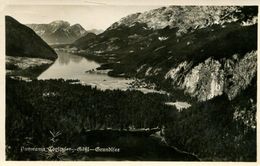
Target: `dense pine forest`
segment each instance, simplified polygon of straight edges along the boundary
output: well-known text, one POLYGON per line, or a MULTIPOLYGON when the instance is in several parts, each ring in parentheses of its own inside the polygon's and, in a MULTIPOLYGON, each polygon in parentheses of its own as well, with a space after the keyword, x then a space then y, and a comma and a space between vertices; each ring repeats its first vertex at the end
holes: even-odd
MULTIPOLYGON (((89 33, 81 38, 79 37, 87 32, 78 24, 72 26, 66 21, 54 21, 47 25, 40 24, 26 25, 19 22, 10 16, 6 16, 6 125, 6 160, 92 160, 163 161, 256 161, 256 150, 257 56, 257 33, 258 6, 166 6, 139 13, 132 13, 111 24, 105 31, 99 34, 89 33), (61 43, 51 43, 42 39, 43 32, 47 32, 55 39, 60 38, 61 43), (113 153, 107 152, 90 152, 88 148, 103 148, 113 148, 113 153), (67 34, 74 34, 73 41, 78 38, 75 42, 69 44, 63 40, 72 41, 67 34), (56 148, 67 148, 67 150, 52 150, 56 148)), ((114 9, 125 10, 118 6, 114 9)))
POLYGON ((254 105, 256 97, 255 91, 256 85, 249 88, 250 90, 238 97, 233 101, 229 101, 226 96, 221 96, 206 102, 192 103, 192 107, 180 112, 174 107, 165 105, 164 102, 171 100, 170 96, 154 93, 144 94, 140 91, 100 90, 74 83, 73 81, 55 80, 42 81, 36 80, 29 82, 14 80, 7 77, 6 102, 6 121, 7 153, 8 159, 17 160, 31 159, 37 154, 25 156, 20 150, 21 146, 29 146, 41 147, 52 146, 50 131, 60 132, 59 140, 55 146, 76 146, 83 142, 79 140, 83 133, 90 130, 104 130, 115 129, 119 131, 126 131, 132 128, 138 129, 141 128, 165 128, 165 138, 168 144, 198 155, 204 160, 245 160, 254 161, 256 152, 254 148, 256 145, 255 139, 256 133, 254 116, 256 112, 254 105), (238 110, 245 114, 237 116, 237 120, 233 118, 238 110), (237 100, 244 104, 238 105, 237 100))

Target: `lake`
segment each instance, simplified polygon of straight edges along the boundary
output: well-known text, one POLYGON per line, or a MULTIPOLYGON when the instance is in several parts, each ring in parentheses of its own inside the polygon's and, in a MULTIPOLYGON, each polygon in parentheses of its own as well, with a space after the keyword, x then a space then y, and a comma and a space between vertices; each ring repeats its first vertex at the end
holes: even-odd
MULTIPOLYGON (((108 160, 112 161, 116 160, 145 161, 197 161, 198 159, 193 155, 178 151, 161 140, 164 137, 147 135, 146 131, 138 132, 123 131, 103 130, 97 130, 93 131, 90 131, 76 135, 72 142, 75 147, 73 148, 82 147, 86 147, 93 150, 89 152, 73 152, 64 156, 63 160, 96 160, 101 161, 108 160), (111 148, 109 147, 121 149, 119 153, 109 152, 97 152, 93 149, 100 148, 111 148)), ((117 89, 124 90, 129 89, 130 85, 134 80, 122 78, 112 77, 108 76, 105 72, 96 72, 96 68, 100 66, 97 62, 87 59, 87 58, 76 55, 70 53, 57 51, 58 57, 54 63, 37 78, 40 79, 66 79, 64 80, 72 79, 76 79, 80 81, 80 83, 95 86, 100 89, 117 89)), ((145 93, 156 92, 156 91, 152 89, 140 88, 135 90, 139 90, 145 93)))
POLYGON ((112 89, 129 90, 138 90, 144 93, 159 93, 166 94, 166 91, 158 91, 154 89, 150 89, 142 87, 133 88, 130 84, 135 81, 132 79, 128 79, 121 77, 114 77, 108 76, 106 71, 95 70, 102 64, 100 64, 92 60, 87 59, 87 58, 70 53, 61 51, 57 51, 58 57, 54 63, 38 77, 39 80, 52 79, 62 79, 67 80, 71 79, 75 80, 79 80, 81 84, 85 84, 103 90, 109 89, 114 90, 112 89))
MULTIPOLYGON (((159 91, 154 89, 150 89, 142 87, 137 87, 133 88, 129 85, 135 80, 131 79, 128 79, 120 77, 114 77, 108 76, 107 72, 98 71, 94 70, 100 66, 100 64, 92 60, 87 59, 87 58, 70 53, 61 51, 57 51, 58 57, 54 63, 37 78, 42 80, 49 79, 62 79, 66 80, 70 79, 79 80, 81 84, 91 85, 92 87, 96 87, 101 90, 112 89, 116 89, 125 90, 129 89, 134 90, 138 90, 144 93, 155 93, 168 94, 164 91, 159 91)), ((175 105, 178 110, 187 108, 191 105, 185 102, 170 102, 164 104, 169 105, 175 105)))
POLYGON ((197 157, 191 154, 185 153, 187 152, 182 152, 174 148, 167 145, 166 143, 162 142, 160 138, 149 135, 153 132, 147 131, 128 131, 106 130, 91 130, 93 131, 88 131, 75 136, 73 140, 74 148, 80 147, 82 148, 86 148, 87 151, 79 152, 74 152, 67 154, 69 155, 64 156, 63 160, 74 160, 107 161, 164 161, 200 161, 197 157))
POLYGON ((101 65, 96 62, 88 59, 84 57, 65 52, 59 51, 57 51, 58 57, 54 63, 45 71, 37 78, 40 79, 59 79, 61 78, 66 80, 71 79, 75 79, 79 80, 82 84, 87 84, 98 88, 103 90, 108 89, 118 89, 125 90, 129 88, 129 85, 133 80, 117 77, 113 77, 109 76, 105 73, 89 72, 85 72, 88 71, 94 70, 101 65))

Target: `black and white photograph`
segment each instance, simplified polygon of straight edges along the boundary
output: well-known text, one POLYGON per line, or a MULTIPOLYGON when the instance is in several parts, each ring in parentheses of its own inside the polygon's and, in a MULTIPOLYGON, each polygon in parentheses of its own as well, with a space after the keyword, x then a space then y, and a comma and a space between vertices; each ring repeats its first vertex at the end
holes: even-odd
POLYGON ((94 0, 79 4, 75 3, 68 4, 63 2, 46 4, 32 3, 11 3, 4 6, 4 10, 5 74, 5 129, 5 161, 132 161, 211 162, 248 162, 252 163, 257 161, 257 101, 258 5, 179 5, 168 3, 153 4, 146 0, 139 4, 111 3, 107 1, 98 1, 94 0))

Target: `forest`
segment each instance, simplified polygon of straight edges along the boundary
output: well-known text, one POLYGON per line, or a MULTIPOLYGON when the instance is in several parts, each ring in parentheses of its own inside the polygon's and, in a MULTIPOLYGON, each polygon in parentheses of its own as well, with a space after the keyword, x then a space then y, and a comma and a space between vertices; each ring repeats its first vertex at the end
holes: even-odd
POLYGON ((174 107, 165 105, 164 102, 172 99, 167 95, 152 93, 144 94, 138 91, 131 91, 109 90, 102 91, 91 87, 78 84, 70 80, 66 81, 62 80, 33 80, 30 82, 16 80, 6 77, 6 131, 7 159, 18 160, 31 159, 33 156, 26 156, 20 152, 20 146, 32 145, 38 147, 50 146, 50 131, 62 132, 57 145, 70 146, 76 146, 75 136, 76 137, 87 131, 96 130, 105 130, 112 129, 120 131, 126 131, 130 129, 165 127, 165 138, 168 144, 196 155, 203 160, 256 161, 256 143, 255 139, 256 135, 255 120, 256 106, 256 84, 250 87, 233 101, 229 101, 226 96, 221 96, 206 102, 202 102, 192 103, 192 107, 180 112, 174 107))
POLYGON ((119 90, 110 91, 112 90, 101 91, 89 86, 83 86, 79 84, 73 84, 73 81, 55 80, 42 81, 34 80, 31 82, 27 82, 11 79, 7 77, 6 102, 6 131, 7 143, 11 148, 11 154, 19 153, 20 147, 26 142, 25 138, 30 138, 30 142, 34 145, 41 146, 46 146, 49 142, 47 138, 49 137, 49 131, 60 131, 62 134, 61 143, 67 145, 71 143, 71 139, 76 135, 87 130, 92 130, 107 129, 111 128, 121 130, 127 130, 130 128, 150 128, 161 127, 165 120, 169 111, 175 109, 162 103, 167 97, 159 94, 144 94, 138 91, 128 91, 124 92, 119 90))

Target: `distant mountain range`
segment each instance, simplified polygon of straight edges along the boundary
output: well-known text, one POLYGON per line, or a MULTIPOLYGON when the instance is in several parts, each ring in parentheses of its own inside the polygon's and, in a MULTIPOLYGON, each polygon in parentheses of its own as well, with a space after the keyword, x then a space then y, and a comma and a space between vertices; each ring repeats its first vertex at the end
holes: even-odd
POLYGON ((89 38, 84 37, 79 39, 70 46, 76 48, 81 55, 89 56, 89 54, 96 55, 95 58, 104 62, 102 69, 112 69, 109 74, 115 76, 137 77, 155 83, 160 87, 183 89, 187 93, 203 101, 211 99, 219 95, 226 94, 231 100, 250 84, 254 77, 256 77, 257 39, 257 7, 251 6, 244 7, 230 6, 168 6, 141 13, 132 14, 116 22, 104 32, 96 36, 93 35, 89 38))
POLYGON ((35 33, 33 30, 22 24, 13 18, 9 16, 5 16, 6 26, 6 55, 11 56, 27 57, 38 58, 50 59, 53 60, 57 58, 57 55, 53 49, 35 33))
MULTIPOLYGON (((54 21, 48 24, 27 24, 27 26, 34 30, 39 36, 49 44, 66 44, 71 43, 76 40, 82 37, 88 33, 83 27, 79 24, 70 25, 70 23, 66 21, 58 20, 59 21, 54 21)), ((95 32, 98 30, 94 30, 95 32)))
MULTIPOLYGON (((132 14, 114 23, 106 30, 100 34, 86 33, 79 25, 71 26, 65 21, 52 22, 53 26, 47 26, 49 34, 56 35, 50 42, 72 43, 52 46, 56 49, 67 51, 102 62, 100 69, 110 69, 108 73, 111 76, 137 78, 133 84, 139 81, 153 88, 166 91, 169 95, 164 98, 171 101, 187 101, 193 105, 186 110, 178 111, 173 109, 166 114, 167 108, 162 106, 158 114, 152 110, 144 109, 146 114, 155 114, 162 128, 165 123, 165 134, 162 135, 169 145, 196 155, 206 161, 256 161, 256 152, 257 70, 257 52, 258 6, 168 6, 141 13, 132 14), (72 36, 77 33, 83 35, 72 42, 72 36), (58 41, 56 38, 64 35, 68 37, 61 37, 58 41), (169 115, 165 120, 162 115, 169 115)), ((12 56, 44 57, 52 59, 57 56, 51 48, 29 28, 19 23, 11 17, 6 17, 6 54, 12 56)), ((35 25, 34 30, 43 37, 47 31, 35 25)), ((124 116, 132 118, 127 111, 123 111, 124 116)), ((154 94, 146 94, 156 98, 161 97, 154 94)), ((134 112, 136 107, 134 103, 130 111, 134 112)), ((126 95, 132 92, 119 92, 126 95)))

